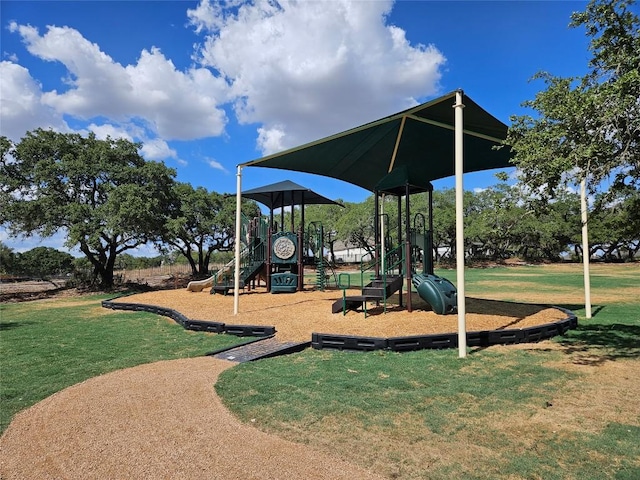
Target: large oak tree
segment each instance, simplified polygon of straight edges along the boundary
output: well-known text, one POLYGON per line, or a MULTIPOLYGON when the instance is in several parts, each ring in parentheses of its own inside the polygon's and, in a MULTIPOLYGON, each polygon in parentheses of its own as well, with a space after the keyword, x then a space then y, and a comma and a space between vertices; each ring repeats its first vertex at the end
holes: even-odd
POLYGON ((523 104, 533 110, 534 115, 513 116, 506 143, 514 148, 515 162, 521 170, 521 177, 534 192, 544 197, 553 196, 557 188, 587 179, 592 192, 606 180, 611 182, 612 190, 625 191, 627 187, 638 188, 640 179, 640 22, 632 7, 635 2, 628 0, 592 0, 583 12, 573 13, 570 27, 584 26, 590 40, 589 49, 591 56, 588 73, 582 77, 562 78, 542 71, 533 77, 545 81, 546 89, 538 93, 534 99, 523 104))
POLYGON ((66 246, 79 248, 92 265, 103 288, 113 287, 113 271, 117 255, 156 239, 162 228, 164 217, 161 213, 168 209, 175 172, 161 163, 145 160, 139 153, 140 145, 124 139, 99 140, 92 133, 85 137, 78 134, 39 129, 27 133, 16 145, 6 138, 0 138, 0 223, 8 226, 10 232, 16 234, 50 236, 62 230, 66 233, 66 246))

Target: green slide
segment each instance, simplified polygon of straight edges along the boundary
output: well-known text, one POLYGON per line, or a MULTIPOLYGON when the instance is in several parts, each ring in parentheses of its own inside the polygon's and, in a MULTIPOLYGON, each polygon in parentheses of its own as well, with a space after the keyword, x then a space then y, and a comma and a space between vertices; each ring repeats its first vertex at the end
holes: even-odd
POLYGON ((455 286, 445 278, 434 275, 424 274, 414 274, 412 277, 412 282, 421 298, 430 305, 435 313, 443 315, 444 314, 455 313, 457 310, 457 291, 455 286))

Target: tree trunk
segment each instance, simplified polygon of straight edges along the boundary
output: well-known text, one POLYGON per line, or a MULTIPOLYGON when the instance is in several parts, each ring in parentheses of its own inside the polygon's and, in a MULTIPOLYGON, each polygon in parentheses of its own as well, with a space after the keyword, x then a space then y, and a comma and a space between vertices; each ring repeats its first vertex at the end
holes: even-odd
POLYGON ((108 260, 105 252, 101 251, 97 253, 92 252, 89 247, 85 242, 80 242, 80 249, 93 266, 94 268, 94 273, 96 277, 100 277, 100 287, 106 289, 111 289, 113 286, 113 270, 115 262, 115 252, 111 261, 111 267, 109 271, 108 266, 108 260))
POLYGON ((185 250, 181 250, 182 254, 185 256, 189 263, 192 271, 192 277, 197 277, 198 272, 196 263, 192 257, 190 248, 186 248, 185 250))

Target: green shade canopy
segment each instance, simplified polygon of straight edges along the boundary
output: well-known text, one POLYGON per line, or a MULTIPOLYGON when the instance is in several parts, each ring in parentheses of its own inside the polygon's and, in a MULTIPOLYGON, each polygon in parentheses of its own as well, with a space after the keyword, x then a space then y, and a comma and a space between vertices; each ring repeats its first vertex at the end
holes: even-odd
POLYGON ((378 182, 374 189, 380 193, 384 193, 398 196, 402 196, 408 193, 409 195, 426 191, 432 191, 433 187, 428 181, 426 185, 422 177, 418 177, 409 169, 406 164, 395 168, 378 182))
POLYGON ((291 181, 284 181, 248 190, 242 192, 242 197, 249 198, 259 202, 266 206, 272 210, 279 207, 297 205, 324 204, 330 204, 343 205, 325 197, 305 187, 299 185, 291 181))
MULTIPOLYGON (((241 165, 273 168, 310 173, 336 178, 372 191, 394 169, 403 168, 415 191, 430 189, 430 181, 454 175, 454 104, 456 92, 452 92, 437 99, 347 131, 241 165)), ((510 167, 510 148, 493 149, 506 138, 507 126, 484 110, 469 97, 464 95, 464 172, 510 167)))

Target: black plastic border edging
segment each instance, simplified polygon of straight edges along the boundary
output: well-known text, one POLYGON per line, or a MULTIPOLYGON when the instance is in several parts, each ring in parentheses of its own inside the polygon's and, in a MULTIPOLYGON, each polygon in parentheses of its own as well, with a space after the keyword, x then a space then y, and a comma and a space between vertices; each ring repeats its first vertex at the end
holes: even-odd
MULTIPOLYGON (((330 349, 369 351, 383 349, 398 352, 426 349, 435 349, 458 348, 458 333, 451 333, 417 336, 396 337, 390 338, 351 336, 317 333, 313 333, 311 345, 315 349, 332 348, 330 349)), ((577 316, 571 311, 562 307, 550 306, 568 314, 567 318, 556 322, 518 329, 475 331, 467 332, 467 346, 472 347, 483 347, 501 344, 532 343, 565 334, 569 329, 576 328, 578 324, 577 316)))
MULTIPOLYGON (((313 332, 311 343, 313 349, 326 348, 344 350, 371 351, 384 349, 399 352, 426 349, 458 348, 457 333, 451 333, 417 336, 396 337, 388 338, 317 333, 313 332)), ((501 344, 532 343, 565 334, 569 329, 576 328, 578 324, 577 316, 570 310, 553 305, 547 307, 557 309, 568 315, 565 319, 551 323, 518 329, 475 331, 467 332, 467 347, 483 347, 501 344)), ((114 302, 114 300, 128 296, 128 294, 102 301, 102 307, 117 310, 143 311, 169 317, 186 329, 243 336, 271 337, 276 334, 275 326, 229 325, 223 323, 191 319, 172 309, 151 305, 121 302, 114 302)), ((223 349, 206 355, 222 353, 228 349, 223 349)), ((260 338, 245 343, 248 344, 267 338, 260 338)))
POLYGON ((193 320, 178 312, 173 309, 151 305, 113 301, 126 296, 110 298, 101 302, 102 307, 114 310, 142 311, 168 317, 174 320, 184 328, 188 330, 209 332, 214 333, 225 333, 238 336, 248 336, 267 337, 275 335, 276 331, 275 326, 241 325, 230 325, 219 322, 199 320, 193 320))

